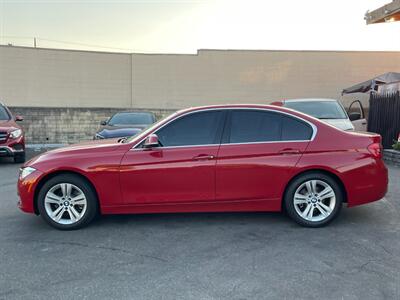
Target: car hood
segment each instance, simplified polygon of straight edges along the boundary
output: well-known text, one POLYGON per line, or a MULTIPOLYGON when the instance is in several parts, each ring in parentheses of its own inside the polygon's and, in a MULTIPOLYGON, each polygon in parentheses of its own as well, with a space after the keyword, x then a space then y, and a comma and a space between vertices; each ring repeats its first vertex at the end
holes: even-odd
POLYGON ((16 129, 20 129, 20 127, 12 120, 0 120, 0 131, 3 132, 10 132, 16 129))
POLYGON ((354 130, 354 127, 349 119, 320 119, 320 120, 329 124, 340 129, 345 130, 354 130))
POLYGON ((122 144, 118 142, 118 139, 107 139, 105 140, 97 140, 84 142, 64 147, 51 150, 41 154, 26 162, 24 166, 32 166, 43 161, 53 159, 61 159, 66 156, 82 155, 101 152, 102 153, 113 151, 119 148, 122 144))
POLYGON ((96 133, 106 138, 121 137, 131 136, 134 135, 143 130, 143 128, 147 127, 147 125, 136 125, 134 126, 105 126, 99 129, 100 130, 96 133))

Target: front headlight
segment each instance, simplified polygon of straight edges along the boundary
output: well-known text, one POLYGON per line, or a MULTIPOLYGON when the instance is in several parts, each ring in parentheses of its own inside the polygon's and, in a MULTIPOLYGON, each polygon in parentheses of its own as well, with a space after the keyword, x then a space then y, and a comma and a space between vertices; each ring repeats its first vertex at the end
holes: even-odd
POLYGON ((104 136, 101 135, 97 133, 96 132, 95 139, 104 139, 104 136))
POLYGON ((31 167, 26 167, 24 168, 20 168, 20 172, 19 176, 20 180, 22 180, 29 175, 35 171, 36 171, 36 169, 31 167))
POLYGON ((14 139, 18 138, 22 135, 22 131, 21 129, 17 129, 15 130, 10 133, 10 137, 14 139))

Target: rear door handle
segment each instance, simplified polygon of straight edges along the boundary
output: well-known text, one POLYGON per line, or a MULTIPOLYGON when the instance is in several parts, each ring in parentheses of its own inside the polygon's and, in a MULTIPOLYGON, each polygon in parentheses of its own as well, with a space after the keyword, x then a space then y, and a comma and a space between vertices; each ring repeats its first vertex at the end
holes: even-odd
POLYGON ((283 155, 292 154, 299 154, 301 151, 298 149, 286 148, 288 149, 284 149, 280 151, 279 150, 279 154, 285 154, 283 155))
POLYGON ((215 156, 213 155, 204 155, 203 154, 193 157, 193 160, 199 161, 200 160, 211 160, 215 158, 215 156))

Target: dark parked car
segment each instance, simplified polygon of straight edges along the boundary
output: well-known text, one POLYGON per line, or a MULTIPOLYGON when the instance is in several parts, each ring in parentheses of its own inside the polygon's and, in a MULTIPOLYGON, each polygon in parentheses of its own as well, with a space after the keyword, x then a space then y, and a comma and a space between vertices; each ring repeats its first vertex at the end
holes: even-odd
POLYGON ((0 156, 5 157, 13 157, 15 163, 21 163, 25 161, 25 142, 23 129, 18 125, 17 126, 16 121, 21 121, 24 119, 20 116, 15 116, 14 118, 11 112, 4 104, 0 102, 0 156))
POLYGON ((154 114, 150 112, 137 112, 133 111, 131 112, 120 112, 113 115, 109 120, 100 122, 101 126, 99 130, 95 133, 94 139, 121 138, 125 137, 132 136, 140 132, 145 128, 152 124, 157 120, 154 114))

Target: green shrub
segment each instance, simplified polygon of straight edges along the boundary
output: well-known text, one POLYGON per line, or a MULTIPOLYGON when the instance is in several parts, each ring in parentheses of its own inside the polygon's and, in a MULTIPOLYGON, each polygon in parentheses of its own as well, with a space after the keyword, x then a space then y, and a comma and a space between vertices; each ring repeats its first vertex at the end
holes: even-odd
POLYGON ((392 146, 394 150, 396 150, 400 151, 400 142, 399 141, 395 141, 395 142, 392 146))

